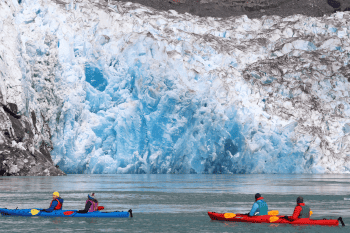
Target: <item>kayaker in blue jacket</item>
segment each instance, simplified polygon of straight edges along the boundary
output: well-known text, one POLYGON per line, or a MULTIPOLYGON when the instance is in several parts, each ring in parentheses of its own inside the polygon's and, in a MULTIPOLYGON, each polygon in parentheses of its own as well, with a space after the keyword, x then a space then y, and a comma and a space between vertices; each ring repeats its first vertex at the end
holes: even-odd
POLYGON ((250 216, 259 215, 267 215, 268 213, 268 207, 267 203, 262 199, 264 199, 258 192, 255 196, 256 202, 254 203, 250 212, 248 215, 250 216))
POLYGON ((53 200, 52 200, 49 208, 48 209, 44 209, 41 211, 47 212, 51 212, 55 210, 61 210, 63 205, 64 200, 59 197, 59 193, 58 192, 54 192, 53 195, 53 200))

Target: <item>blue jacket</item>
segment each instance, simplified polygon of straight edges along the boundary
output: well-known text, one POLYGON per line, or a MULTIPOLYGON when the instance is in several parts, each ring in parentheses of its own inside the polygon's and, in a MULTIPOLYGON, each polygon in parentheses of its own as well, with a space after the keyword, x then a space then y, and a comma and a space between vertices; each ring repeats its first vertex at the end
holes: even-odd
POLYGON ((251 210, 249 214, 249 216, 255 216, 253 215, 257 212, 260 213, 256 215, 267 215, 268 213, 268 207, 267 203, 263 200, 262 199, 257 201, 253 204, 253 205, 251 210))
MULTIPOLYGON (((43 211, 49 212, 52 212, 54 209, 58 204, 59 203, 55 200, 53 200, 50 207, 47 209, 43 211)), ((57 199, 59 200, 63 207, 63 204, 64 200, 58 197, 57 199)))

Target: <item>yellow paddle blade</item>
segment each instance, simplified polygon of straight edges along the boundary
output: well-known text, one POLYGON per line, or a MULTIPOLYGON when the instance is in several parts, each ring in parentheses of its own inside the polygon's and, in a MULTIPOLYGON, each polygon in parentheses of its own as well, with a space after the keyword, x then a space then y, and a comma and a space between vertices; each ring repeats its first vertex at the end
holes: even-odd
POLYGON ((310 209, 310 217, 313 213, 310 209))
POLYGON ((280 218, 276 216, 272 216, 271 218, 270 216, 270 220, 269 218, 270 222, 274 222, 278 220, 280 218))
POLYGON ((226 218, 234 218, 236 215, 237 214, 231 213, 225 213, 224 216, 226 218))
POLYGON ((37 215, 40 211, 36 209, 32 209, 30 213, 33 215, 37 215))
POLYGON ((270 212, 269 210, 268 215, 278 215, 279 213, 279 211, 277 210, 273 210, 271 211, 270 212))

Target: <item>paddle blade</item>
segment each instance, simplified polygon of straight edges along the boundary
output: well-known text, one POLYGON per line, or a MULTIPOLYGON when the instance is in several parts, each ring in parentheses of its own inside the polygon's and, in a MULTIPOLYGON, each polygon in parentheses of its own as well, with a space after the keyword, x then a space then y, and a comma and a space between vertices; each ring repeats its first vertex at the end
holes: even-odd
POLYGON ((268 214, 269 215, 273 215, 271 216, 275 215, 278 215, 279 213, 279 211, 277 210, 271 210, 273 211, 269 211, 268 214))
POLYGON ((104 206, 98 206, 97 210, 98 209, 99 210, 103 210, 104 208, 104 206))
POLYGON ((231 213, 225 213, 224 216, 226 218, 234 218, 236 215, 237 214, 231 213))
POLYGON ((66 211, 62 214, 66 215, 70 215, 74 213, 74 211, 66 211))
POLYGON ((310 209, 310 217, 313 213, 310 209))
POLYGON ((272 216, 271 218, 270 216, 270 220, 269 218, 270 222, 274 222, 278 220, 280 218, 276 216, 272 216))
POLYGON ((40 211, 36 209, 32 209, 30 213, 34 216, 35 215, 37 215, 40 211))

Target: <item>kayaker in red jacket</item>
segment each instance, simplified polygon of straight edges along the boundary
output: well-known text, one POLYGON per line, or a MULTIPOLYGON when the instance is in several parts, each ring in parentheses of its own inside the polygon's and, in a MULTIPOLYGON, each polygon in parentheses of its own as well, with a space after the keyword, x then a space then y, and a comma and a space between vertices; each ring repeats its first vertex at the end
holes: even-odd
POLYGON ((58 192, 54 192, 53 195, 53 199, 50 204, 50 207, 48 209, 44 209, 41 211, 47 212, 51 212, 55 210, 62 210, 63 202, 64 200, 59 197, 59 193, 58 192))
POLYGON ((301 218, 310 218, 310 208, 303 203, 303 197, 299 196, 297 199, 297 205, 294 210, 293 214, 294 215, 286 218, 291 221, 301 218))

